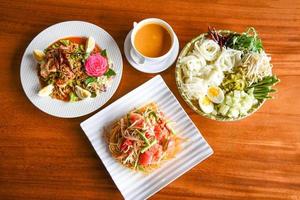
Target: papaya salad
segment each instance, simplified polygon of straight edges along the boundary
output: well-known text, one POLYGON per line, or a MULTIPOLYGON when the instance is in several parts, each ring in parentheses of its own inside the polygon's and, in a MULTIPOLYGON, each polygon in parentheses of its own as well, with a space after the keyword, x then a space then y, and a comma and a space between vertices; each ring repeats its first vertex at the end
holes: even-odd
POLYGON ((38 63, 38 75, 42 87, 38 93, 38 95, 43 97, 47 96, 51 96, 52 98, 69 102, 74 102, 96 96, 103 92, 105 92, 110 85, 116 73, 113 69, 113 64, 109 58, 106 50, 97 46, 93 37, 69 37, 71 38, 60 39, 52 44, 44 50, 34 50, 33 55, 38 63))
POLYGON ((160 166, 162 161, 174 157, 180 148, 180 143, 181 139, 177 137, 175 132, 171 126, 172 122, 168 121, 163 113, 159 109, 155 103, 152 103, 130 112, 112 125, 112 127, 106 134, 109 149, 113 157, 123 165, 133 170, 142 171, 147 173, 160 166))
POLYGON ((267 99, 272 98, 271 93, 277 91, 271 87, 280 81, 272 72, 271 56, 266 53, 263 47, 262 42, 254 28, 250 28, 245 32, 240 34, 229 31, 219 31, 209 27, 209 31, 195 39, 185 47, 178 59, 177 66, 179 73, 176 73, 177 77, 177 82, 182 95, 192 108, 201 114, 213 119, 228 120, 233 120, 245 117, 256 110, 267 99))

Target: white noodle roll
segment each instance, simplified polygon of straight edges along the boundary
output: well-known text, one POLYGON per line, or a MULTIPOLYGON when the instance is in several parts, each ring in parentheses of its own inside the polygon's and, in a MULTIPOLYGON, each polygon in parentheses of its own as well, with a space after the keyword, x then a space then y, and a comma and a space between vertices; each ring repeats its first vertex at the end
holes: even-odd
POLYGON ((181 58, 180 63, 182 66, 182 70, 184 74, 185 77, 190 77, 194 74, 198 72, 206 65, 206 61, 205 60, 202 56, 200 57, 196 56, 192 54, 181 58))
POLYGON ((200 41, 196 41, 194 45, 194 53, 197 54, 201 54, 207 61, 211 61, 215 60, 218 56, 220 52, 220 47, 217 43, 212 40, 205 40, 201 43, 200 41))
POLYGON ((195 77, 191 77, 193 78, 188 78, 185 80, 185 84, 183 84, 183 89, 188 98, 191 99, 197 100, 202 97, 206 95, 207 94, 208 86, 206 81, 202 79, 195 77))
POLYGON ((181 59, 180 62, 182 64, 187 65, 189 70, 194 71, 198 71, 207 64, 206 63, 206 62, 204 57, 200 56, 201 57, 192 54, 187 56, 186 56, 181 59))
POLYGON ((222 48, 221 54, 220 55, 217 60, 216 59, 215 65, 223 71, 226 72, 231 72, 234 67, 239 65, 241 64, 241 60, 242 52, 237 50, 229 49, 231 48, 225 49, 227 48, 222 48))
POLYGON ((207 67, 209 70, 209 72, 205 74, 205 79, 204 79, 210 87, 211 86, 219 86, 222 82, 224 78, 224 74, 222 70, 218 67, 215 65, 208 65, 207 67))

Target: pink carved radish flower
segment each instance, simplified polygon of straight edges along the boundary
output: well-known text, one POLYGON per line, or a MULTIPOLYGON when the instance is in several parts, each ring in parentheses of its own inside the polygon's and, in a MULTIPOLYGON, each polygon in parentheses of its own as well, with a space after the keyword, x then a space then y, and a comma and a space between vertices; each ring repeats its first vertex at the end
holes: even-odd
POLYGON ((86 61, 85 63, 85 67, 86 71, 89 76, 97 77, 101 76, 107 71, 108 67, 108 65, 107 58, 103 56, 98 53, 95 54, 91 55, 90 55, 86 61))

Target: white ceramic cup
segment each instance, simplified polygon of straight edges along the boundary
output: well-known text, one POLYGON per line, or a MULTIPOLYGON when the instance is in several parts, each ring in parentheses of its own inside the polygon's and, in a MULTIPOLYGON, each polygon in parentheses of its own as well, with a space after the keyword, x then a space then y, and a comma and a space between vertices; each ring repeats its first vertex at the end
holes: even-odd
POLYGON ((137 23, 138 22, 134 22, 133 25, 133 29, 132 31, 130 40, 131 44, 130 54, 132 58, 136 63, 141 65, 146 64, 158 63, 163 61, 170 56, 171 53, 174 48, 174 44, 175 34, 173 30, 170 25, 166 22, 160 19, 156 18, 147 18, 149 19, 145 19, 137 23), (166 29, 169 33, 171 38, 171 46, 168 52, 165 54, 159 57, 148 57, 140 53, 136 48, 134 42, 135 37, 138 30, 148 24, 156 24, 160 25, 166 29))

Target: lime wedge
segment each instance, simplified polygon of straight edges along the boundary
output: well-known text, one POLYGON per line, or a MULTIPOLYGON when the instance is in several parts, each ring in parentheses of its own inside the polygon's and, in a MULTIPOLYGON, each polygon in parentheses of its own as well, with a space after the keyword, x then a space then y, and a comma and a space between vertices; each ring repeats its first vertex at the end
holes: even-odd
POLYGON ((39 62, 42 62, 43 61, 45 57, 45 53, 42 51, 37 49, 33 51, 33 55, 35 59, 39 62))
POLYGON ((81 99, 89 98, 91 95, 91 93, 87 90, 84 89, 79 86, 75 86, 75 91, 78 97, 81 99))
POLYGON ((90 38, 89 36, 86 42, 85 49, 86 53, 88 53, 92 52, 95 47, 95 42, 94 38, 90 36, 90 38))
POLYGON ((49 96, 51 94, 54 87, 53 84, 50 84, 50 85, 43 87, 38 93, 38 95, 42 97, 49 96))

